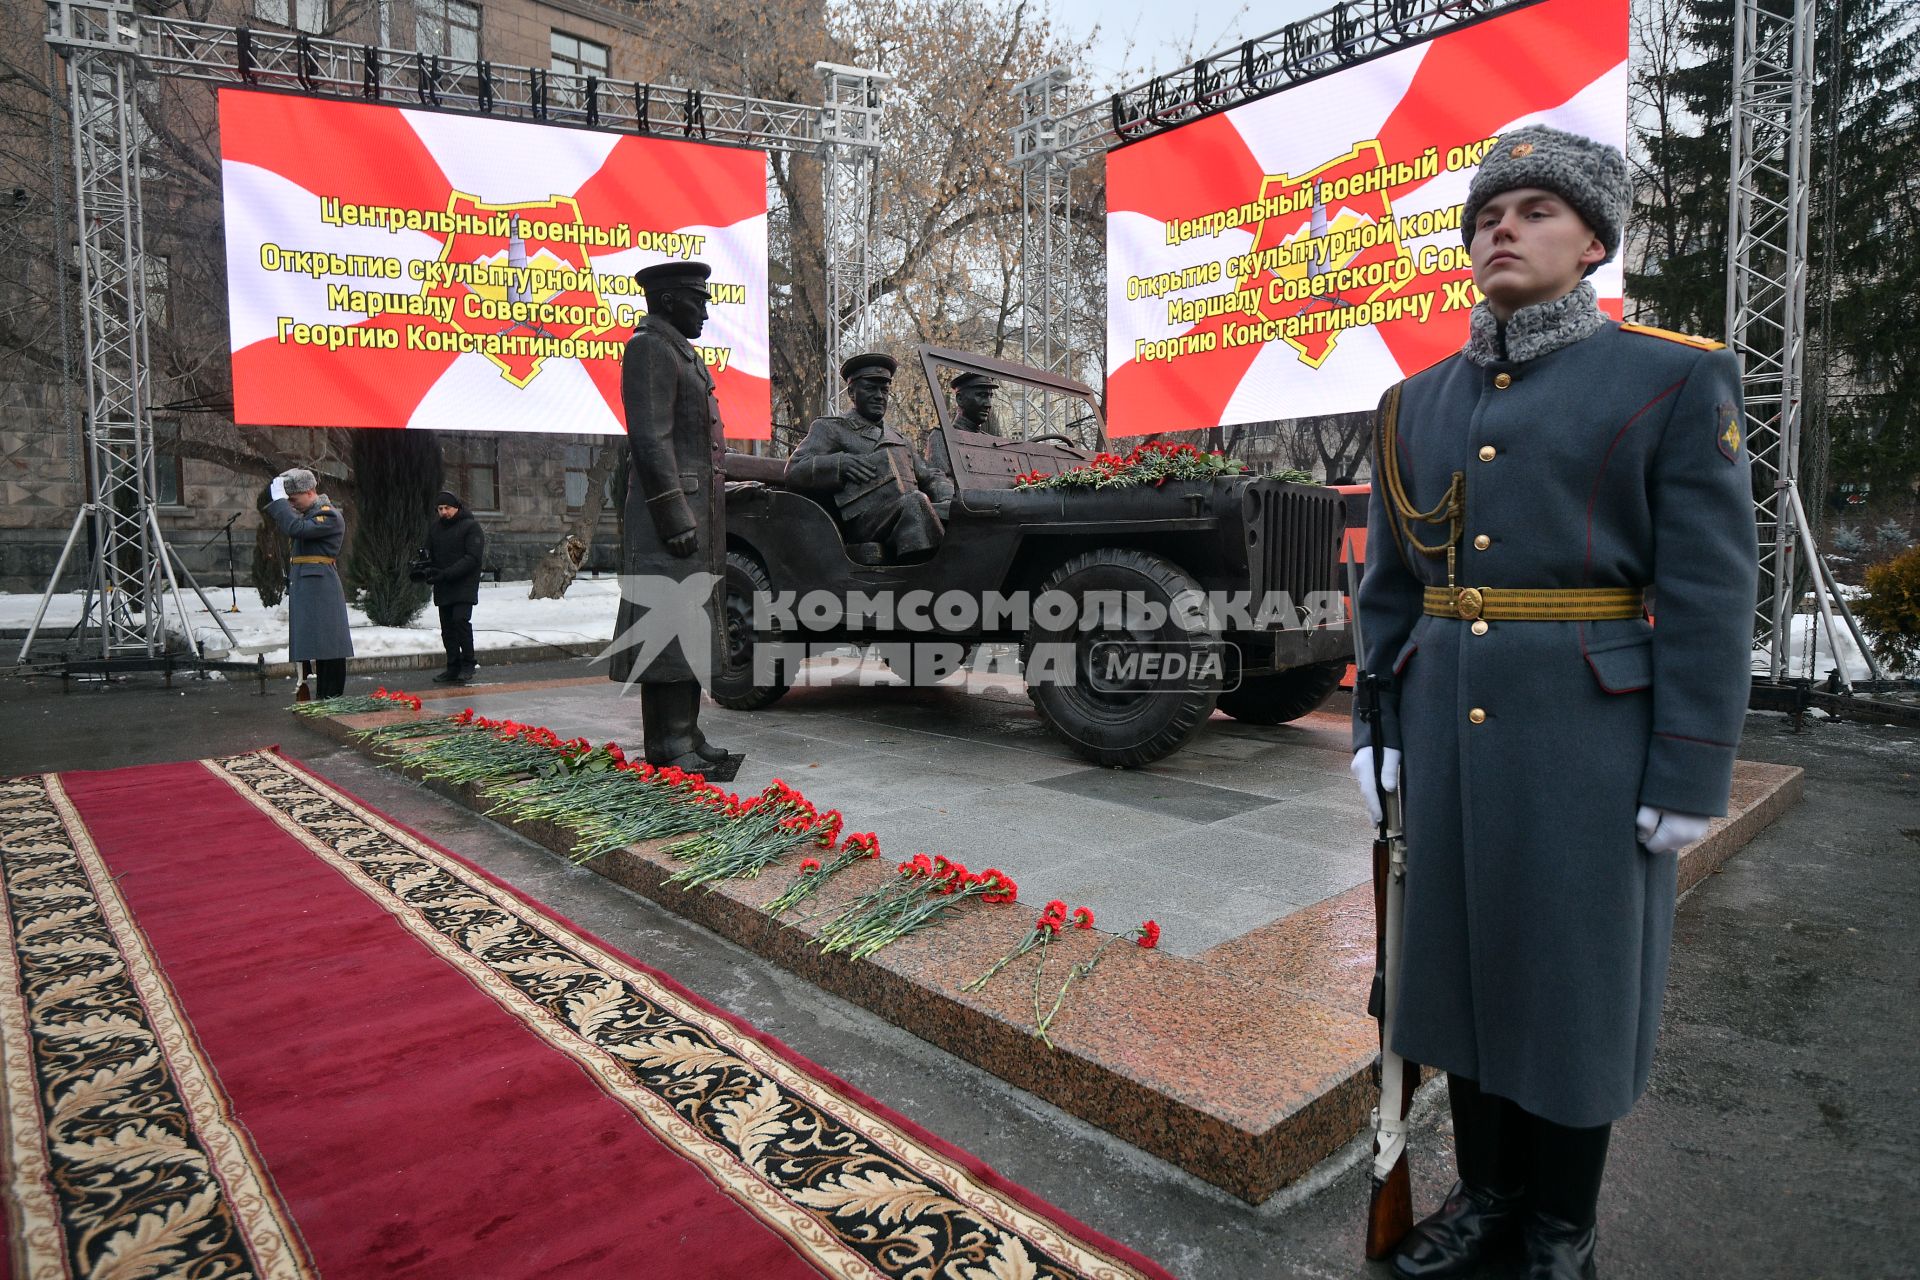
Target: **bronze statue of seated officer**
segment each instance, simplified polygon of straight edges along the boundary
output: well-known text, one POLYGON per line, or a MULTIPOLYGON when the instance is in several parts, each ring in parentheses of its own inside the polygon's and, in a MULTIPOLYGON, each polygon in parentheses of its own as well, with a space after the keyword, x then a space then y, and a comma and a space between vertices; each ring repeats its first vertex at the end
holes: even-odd
MULTIPOLYGON (((988 375, 968 370, 959 374, 951 382, 957 413, 948 431, 970 432, 998 438, 1002 435, 994 414, 993 397, 999 386, 988 375)), ((929 468, 957 481, 945 432, 930 433, 925 456, 929 468)))
POLYGON ((788 462, 785 480, 789 488, 829 495, 844 532, 850 555, 857 559, 856 544, 878 544, 887 559, 923 557, 937 547, 945 531, 933 504, 952 497, 952 482, 915 455, 907 440, 884 421, 897 362, 883 353, 869 353, 850 358, 841 366, 853 412, 814 420, 803 443, 788 462))

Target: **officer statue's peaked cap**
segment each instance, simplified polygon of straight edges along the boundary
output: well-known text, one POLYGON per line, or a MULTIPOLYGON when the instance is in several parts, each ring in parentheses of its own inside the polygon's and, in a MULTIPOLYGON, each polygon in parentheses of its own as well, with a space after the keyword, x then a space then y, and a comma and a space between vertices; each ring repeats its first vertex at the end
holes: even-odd
POLYGON ((634 278, 644 291, 650 294, 663 290, 677 288, 693 289, 703 294, 709 294, 708 278, 712 269, 708 264, 695 261, 669 261, 642 268, 634 273, 634 278))
POLYGON ((850 382, 859 377, 881 377, 890 381, 897 370, 897 360, 884 353, 873 352, 856 355, 841 364, 840 372, 843 379, 850 382))
POLYGON ((953 390, 957 391, 974 386, 983 386, 989 388, 996 388, 999 384, 991 376, 975 371, 967 371, 959 374, 953 378, 950 385, 953 390))

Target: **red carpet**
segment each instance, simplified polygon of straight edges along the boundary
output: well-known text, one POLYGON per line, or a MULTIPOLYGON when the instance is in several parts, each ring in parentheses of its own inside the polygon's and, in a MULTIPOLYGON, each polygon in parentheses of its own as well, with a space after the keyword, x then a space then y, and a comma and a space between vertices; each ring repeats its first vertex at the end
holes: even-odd
POLYGON ((920 1276, 950 1280, 1164 1275, 741 1023, 270 751, 214 761, 23 778, 0 784, 0 1077, 7 1249, 12 1276, 406 1277, 741 1278, 920 1276))

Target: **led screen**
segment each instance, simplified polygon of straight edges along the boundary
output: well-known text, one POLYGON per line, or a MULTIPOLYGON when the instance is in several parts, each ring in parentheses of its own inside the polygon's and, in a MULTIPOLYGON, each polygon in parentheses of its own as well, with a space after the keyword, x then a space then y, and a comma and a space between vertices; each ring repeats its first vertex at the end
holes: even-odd
POLYGON ((662 261, 697 259, 713 268, 710 319, 695 345, 713 376, 728 437, 766 438, 770 419, 766 269, 767 168, 760 151, 584 129, 258 92, 222 90, 219 101, 235 418, 240 424, 616 434, 625 430, 619 393, 622 349, 646 309, 632 273, 662 261))
MULTIPOLYGON (((1372 409, 1385 388, 1460 348, 1476 298, 1459 228, 1461 206, 1480 158, 1503 130, 1540 122, 1624 147, 1628 106, 1628 0, 1543 0, 1123 147, 1108 157, 1108 393, 1109 433, 1124 436, 1372 409)), ((1604 309, 1619 319, 1623 278, 1617 258, 1593 276, 1604 309)))

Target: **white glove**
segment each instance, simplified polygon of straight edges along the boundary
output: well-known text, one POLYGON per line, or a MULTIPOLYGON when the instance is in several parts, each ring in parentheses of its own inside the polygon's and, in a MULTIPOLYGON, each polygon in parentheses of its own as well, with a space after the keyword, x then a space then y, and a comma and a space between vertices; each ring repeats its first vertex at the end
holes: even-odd
POLYGON ((1362 747, 1354 753, 1350 768, 1372 820, 1376 824, 1382 821, 1383 810, 1380 792, 1397 793, 1400 773, 1401 750, 1389 748, 1382 749, 1378 791, 1376 787, 1373 747, 1362 747))
POLYGON ((1642 804, 1636 814, 1636 831, 1638 839, 1650 853, 1673 853, 1701 839, 1709 829, 1710 819, 1704 816, 1680 813, 1642 804))
POLYGON ((284 475, 277 475, 270 484, 269 493, 272 499, 278 500, 287 499, 284 475))

